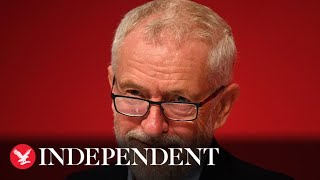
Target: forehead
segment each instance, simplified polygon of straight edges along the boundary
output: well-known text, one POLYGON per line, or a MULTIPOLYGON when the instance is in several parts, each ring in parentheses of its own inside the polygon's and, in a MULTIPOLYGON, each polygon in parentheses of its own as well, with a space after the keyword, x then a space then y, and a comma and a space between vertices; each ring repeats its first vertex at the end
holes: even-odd
POLYGON ((194 92, 207 85, 208 61, 208 46, 204 43, 198 40, 188 40, 178 45, 168 36, 165 34, 161 34, 161 42, 157 43, 151 42, 146 39, 141 31, 135 30, 130 32, 124 40, 119 50, 116 75, 118 81, 130 81, 134 83, 138 83, 141 86, 145 86, 150 87, 150 85, 160 91, 164 91, 180 89, 193 89, 194 92))

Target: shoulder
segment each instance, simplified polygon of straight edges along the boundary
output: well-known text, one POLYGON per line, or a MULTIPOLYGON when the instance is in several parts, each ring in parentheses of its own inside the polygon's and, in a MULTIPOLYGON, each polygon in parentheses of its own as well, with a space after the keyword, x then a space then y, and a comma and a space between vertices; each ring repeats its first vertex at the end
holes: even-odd
POLYGON ((239 159, 227 152, 223 150, 222 150, 220 154, 221 156, 217 161, 215 166, 208 166, 204 167, 203 172, 201 178, 207 179, 209 177, 214 177, 217 179, 231 179, 229 180, 237 179, 256 180, 254 179, 261 180, 292 180, 293 178, 283 174, 265 169, 246 162, 239 159))
POLYGON ((245 178, 249 179, 272 180, 291 180, 294 179, 290 177, 281 173, 276 172, 259 167, 249 163, 241 160, 235 157, 231 157, 232 165, 231 169, 234 173, 236 175, 245 178))
POLYGON ((99 166, 101 167, 96 167, 81 171, 73 173, 66 178, 66 180, 83 180, 88 179, 93 180, 112 179, 126 180, 127 178, 128 168, 125 166, 99 166))

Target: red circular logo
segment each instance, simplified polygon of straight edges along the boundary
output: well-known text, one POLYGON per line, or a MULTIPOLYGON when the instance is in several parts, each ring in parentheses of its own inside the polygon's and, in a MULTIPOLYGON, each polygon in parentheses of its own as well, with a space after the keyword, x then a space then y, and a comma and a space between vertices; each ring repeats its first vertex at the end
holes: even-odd
POLYGON ((18 144, 20 145, 16 145, 12 150, 10 154, 10 158, 12 165, 19 169, 27 169, 31 167, 34 164, 36 157, 34 150, 28 145, 24 144, 18 144))

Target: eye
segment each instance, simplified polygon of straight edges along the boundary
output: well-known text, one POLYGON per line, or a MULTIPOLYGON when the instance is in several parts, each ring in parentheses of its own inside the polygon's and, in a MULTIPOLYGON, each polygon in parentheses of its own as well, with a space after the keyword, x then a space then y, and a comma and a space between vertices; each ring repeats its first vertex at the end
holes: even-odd
POLYGON ((141 96, 141 95, 140 91, 136 90, 127 90, 127 93, 132 96, 141 96))
POLYGON ((190 100, 182 96, 177 96, 175 100, 178 102, 192 102, 190 100))

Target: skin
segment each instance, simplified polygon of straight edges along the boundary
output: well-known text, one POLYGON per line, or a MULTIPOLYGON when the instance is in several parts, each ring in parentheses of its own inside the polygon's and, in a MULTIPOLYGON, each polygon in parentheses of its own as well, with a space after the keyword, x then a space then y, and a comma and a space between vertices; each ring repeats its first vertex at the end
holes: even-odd
MULTIPOLYGON (((174 42, 169 35, 165 36, 161 35, 161 44, 156 44, 146 40, 142 32, 141 28, 137 28, 126 36, 119 50, 116 73, 110 65, 108 68, 108 78, 111 87, 112 85, 113 77, 116 76, 116 82, 113 91, 116 94, 138 97, 155 101, 175 101, 179 100, 195 102, 203 101, 207 97, 215 90, 220 87, 214 87, 207 78, 208 45, 198 40, 190 39, 178 46, 174 42)), ((199 146, 200 139, 202 139, 200 145, 209 147, 213 132, 224 124, 230 112, 231 108, 239 93, 239 86, 233 83, 229 85, 214 99, 199 109, 198 119, 190 122, 177 122, 168 120, 162 113, 159 106, 151 106, 149 112, 146 116, 137 118, 129 117, 114 112, 115 131, 117 140, 125 144, 132 144, 136 146, 153 146, 152 142, 149 142, 138 138, 126 139, 126 135, 131 131, 138 131, 149 137, 164 139, 168 137, 176 137, 182 140, 185 146, 190 147, 195 146, 199 146)))

